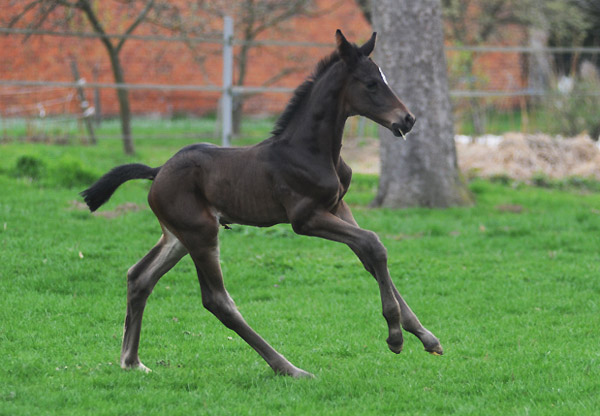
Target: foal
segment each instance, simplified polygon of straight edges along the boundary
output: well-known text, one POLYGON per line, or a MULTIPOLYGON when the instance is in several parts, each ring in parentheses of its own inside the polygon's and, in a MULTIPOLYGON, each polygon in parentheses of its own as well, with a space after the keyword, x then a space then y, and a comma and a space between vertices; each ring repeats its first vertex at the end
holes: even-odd
POLYGON ((402 328, 418 337, 428 352, 441 355, 443 351, 437 338, 421 324, 392 283, 387 266, 386 250, 375 233, 359 228, 343 198, 350 184, 351 170, 340 156, 345 120, 352 115, 363 115, 388 128, 397 136, 409 133, 416 119, 391 90, 381 70, 369 57, 375 45, 376 33, 361 47, 349 43, 338 29, 336 36, 337 50, 319 63, 313 75, 300 85, 276 125, 272 137, 254 146, 239 148, 222 148, 209 144, 196 144, 183 148, 161 167, 153 168, 139 164, 117 166, 82 193, 90 210, 94 211, 109 199, 118 186, 131 179, 153 179, 148 201, 162 228, 161 240, 127 273, 127 307, 121 356, 121 367, 150 370, 140 362, 138 351, 143 313, 147 299, 158 280, 188 253, 195 264, 200 285, 203 305, 225 325, 237 333, 262 356, 275 372, 295 377, 312 376, 308 372, 296 367, 274 349, 246 323, 224 286, 219 259, 218 225, 239 224, 265 227, 280 223, 290 223, 296 233, 341 242, 349 246, 379 284, 383 314, 389 329, 387 344, 394 353, 400 353, 403 345, 402 328))

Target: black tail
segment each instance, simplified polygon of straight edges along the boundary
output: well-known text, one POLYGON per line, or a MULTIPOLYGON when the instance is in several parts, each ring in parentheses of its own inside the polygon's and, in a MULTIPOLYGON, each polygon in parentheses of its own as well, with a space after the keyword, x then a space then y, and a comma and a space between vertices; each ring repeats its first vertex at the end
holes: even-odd
POLYGON ((126 164, 114 168, 104 175, 89 188, 79 193, 84 199, 91 212, 93 212, 106 202, 107 202, 117 188, 125 182, 134 179, 146 179, 153 180, 159 172, 160 167, 154 168, 141 164, 126 164))

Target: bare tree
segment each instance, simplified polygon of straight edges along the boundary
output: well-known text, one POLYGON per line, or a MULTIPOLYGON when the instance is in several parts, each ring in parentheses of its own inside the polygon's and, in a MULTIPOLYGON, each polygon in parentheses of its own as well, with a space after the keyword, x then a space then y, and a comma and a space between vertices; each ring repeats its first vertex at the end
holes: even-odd
MULTIPOLYGON (((10 19, 9 26, 14 26, 23 21, 28 21, 28 28, 41 28, 48 24, 53 27, 66 26, 79 13, 85 17, 94 32, 101 35, 100 39, 108 54, 115 83, 120 84, 125 83, 124 70, 119 55, 127 38, 114 40, 109 37, 104 25, 97 10, 97 3, 90 0, 35 0, 26 2, 20 13, 10 19)), ((131 133, 131 112, 128 91, 122 88, 118 88, 117 93, 121 123, 123 143, 125 154, 134 154, 134 146, 131 133)), ((134 17, 123 32, 124 35, 132 34, 145 19, 155 4, 155 0, 147 0, 141 1, 129 0, 124 2, 132 13, 134 17)))
POLYGON ((445 207, 472 203, 470 192, 459 176, 453 130, 453 121, 448 88, 443 39, 442 8, 440 0, 421 0, 417 2, 406 0, 379 0, 372 2, 373 29, 380 33, 380 43, 376 49, 376 61, 387 74, 392 86, 416 117, 417 121, 406 141, 399 140, 384 129, 380 129, 381 147, 381 171, 378 194, 373 204, 377 206, 396 207, 421 206, 434 207, 445 207))

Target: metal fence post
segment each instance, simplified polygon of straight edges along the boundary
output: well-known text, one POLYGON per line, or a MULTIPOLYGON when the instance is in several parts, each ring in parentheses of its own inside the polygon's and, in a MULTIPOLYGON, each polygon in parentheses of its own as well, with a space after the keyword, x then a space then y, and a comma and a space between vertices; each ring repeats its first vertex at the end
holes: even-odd
POLYGON ((231 146, 232 128, 233 94, 232 88, 233 84, 233 41, 234 31, 233 20, 230 16, 225 16, 224 21, 223 40, 224 38, 223 53, 223 93, 221 102, 222 104, 222 145, 226 147, 231 146))

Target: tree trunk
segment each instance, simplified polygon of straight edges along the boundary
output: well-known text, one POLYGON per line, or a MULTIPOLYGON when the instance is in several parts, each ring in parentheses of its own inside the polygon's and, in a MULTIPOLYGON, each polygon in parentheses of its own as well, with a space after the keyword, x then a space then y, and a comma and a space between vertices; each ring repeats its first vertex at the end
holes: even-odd
POLYGON ((379 33, 375 59, 385 73, 392 87, 418 120, 406 141, 394 137, 389 130, 380 128, 381 148, 381 171, 378 194, 372 205, 398 208, 415 206, 438 207, 472 204, 472 196, 459 174, 454 137, 452 113, 448 90, 441 14, 442 8, 440 0, 380 0, 372 2, 373 29, 379 33))
POLYGON ((234 95, 232 109, 232 134, 235 138, 239 138, 241 131, 242 122, 243 116, 243 103, 244 99, 243 94, 239 93, 234 95))
MULTIPOLYGON (((122 136, 124 148, 124 152, 129 155, 134 154, 134 147, 131 132, 131 113, 129 101, 129 97, 127 89, 121 88, 117 88, 117 96, 119 104, 119 108, 121 123, 122 136)), ((110 58, 115 83, 120 84, 124 84, 125 82, 122 68, 119 60, 118 53, 114 48, 107 48, 110 58)))
POLYGON ((529 64, 528 79, 528 87, 535 91, 547 91, 550 86, 552 78, 552 59, 550 54, 542 50, 547 47, 548 43, 549 34, 547 29, 531 28, 529 31, 529 46, 535 50, 528 55, 529 64))
MULTIPOLYGON (((74 7, 81 9, 86 16, 93 28, 95 32, 103 35, 100 39, 105 46, 111 63, 114 79, 117 84, 125 84, 123 70, 119 58, 119 53, 125 39, 121 39, 117 46, 114 46, 97 17, 89 1, 80 0, 74 4, 74 7)), ((131 113, 129 103, 128 91, 123 88, 117 88, 117 96, 119 104, 123 144, 125 153, 129 155, 134 154, 134 148, 131 133, 130 120, 131 122, 131 113)), ((155 0, 150 0, 136 20, 127 30, 125 34, 131 34, 136 26, 142 22, 147 13, 153 6, 155 0)))

